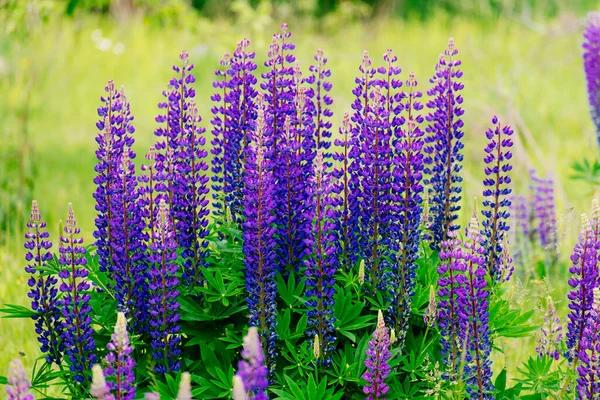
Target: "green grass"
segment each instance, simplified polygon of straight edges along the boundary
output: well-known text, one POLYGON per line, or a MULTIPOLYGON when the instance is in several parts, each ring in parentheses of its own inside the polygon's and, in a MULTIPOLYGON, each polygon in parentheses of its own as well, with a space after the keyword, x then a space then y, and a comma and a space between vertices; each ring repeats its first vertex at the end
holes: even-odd
MULTIPOLYGON (((135 118, 136 136, 135 149, 140 160, 154 139, 156 107, 181 49, 187 49, 196 67, 198 101, 205 127, 209 128, 213 72, 224 51, 231 50, 240 37, 249 36, 260 62, 264 61, 271 35, 279 24, 259 13, 243 17, 235 24, 222 21, 211 22, 201 19, 190 23, 185 30, 152 28, 137 20, 121 25, 90 17, 53 21, 32 31, 27 38, 17 41, 8 36, 0 37, 0 136, 10 152, 25 147, 36 176, 32 191, 55 239, 59 220, 65 216, 68 202, 73 202, 78 220, 87 240, 91 239, 94 215, 93 189, 96 109, 106 81, 112 77, 118 86, 125 85, 135 118), (91 37, 97 28, 114 43, 123 43, 126 50, 120 55, 99 50, 91 37)), ((289 21, 300 62, 306 68, 317 48, 323 48, 333 72, 334 122, 336 131, 344 111, 349 110, 353 80, 364 49, 368 49, 376 65, 387 48, 393 49, 405 74, 414 70, 423 90, 449 37, 454 37, 463 62, 465 90, 465 177, 464 216, 470 215, 474 196, 480 195, 485 131, 494 113, 516 128, 515 180, 517 191, 526 190, 528 170, 533 166, 558 178, 559 213, 573 205, 574 224, 582 212, 587 212, 593 190, 583 184, 569 181, 569 165, 579 158, 596 156, 597 148, 587 106, 580 51, 581 21, 568 13, 555 20, 528 24, 519 20, 496 20, 485 23, 439 17, 426 21, 375 21, 365 24, 342 20, 326 23, 319 33, 308 23, 289 21)), ((27 287, 23 270, 22 232, 7 234, 5 247, 0 249, 0 307, 7 303, 27 304, 27 287)), ((28 368, 38 353, 31 321, 0 321, 0 375, 4 372, 9 360, 24 351, 28 368)), ((512 374, 523 358, 534 353, 534 340, 499 343, 508 353, 508 358, 498 357, 496 368, 506 364, 512 374)), ((566 308, 564 300, 566 267, 552 271, 550 283, 556 288, 553 294, 563 312, 566 308)), ((529 308, 544 292, 543 285, 527 282, 527 287, 531 292, 524 302, 529 308)), ((29 211, 24 197, 19 206, 23 215, 29 211)), ((573 229, 564 248, 574 241, 577 232, 573 229)), ((14 170, 8 180, 20 179, 14 170)), ((560 255, 566 259, 567 249, 560 255)))

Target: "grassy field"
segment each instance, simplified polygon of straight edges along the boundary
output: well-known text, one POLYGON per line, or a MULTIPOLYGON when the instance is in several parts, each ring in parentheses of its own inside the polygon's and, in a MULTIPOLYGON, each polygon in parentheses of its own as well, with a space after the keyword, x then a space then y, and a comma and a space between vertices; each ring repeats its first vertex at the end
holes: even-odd
MULTIPOLYGON (((4 155, 21 160, 28 171, 9 171, 8 179, 16 183, 11 190, 18 190, 23 175, 34 177, 33 192, 54 238, 69 201, 73 203, 78 220, 87 240, 92 237, 94 214, 93 189, 96 109, 106 81, 113 78, 117 85, 124 85, 135 116, 136 150, 140 159, 154 139, 156 107, 180 50, 187 48, 196 67, 198 102, 205 126, 209 128, 213 73, 224 51, 233 49, 235 42, 244 36, 249 37, 261 63, 265 58, 271 34, 281 23, 261 14, 246 14, 235 24, 223 21, 191 21, 184 30, 154 28, 134 19, 123 25, 94 17, 53 21, 29 32, 27 38, 14 43, 9 36, 0 37, 0 138, 6 145, 4 155)), ((533 167, 557 177, 559 213, 573 206, 573 223, 588 209, 593 190, 584 184, 568 180, 570 163, 583 157, 596 157, 597 147, 587 106, 580 50, 582 19, 566 12, 554 20, 533 22, 522 19, 505 19, 483 22, 435 17, 426 21, 379 20, 368 23, 341 21, 318 28, 301 21, 289 20, 300 62, 307 67, 317 47, 324 50, 333 73, 334 120, 336 128, 352 100, 351 91, 363 50, 368 49, 376 65, 386 48, 394 49, 406 77, 409 71, 415 72, 423 90, 427 88, 439 53, 443 51, 449 37, 454 37, 463 62, 465 90, 465 215, 470 214, 473 196, 480 195, 485 130, 494 114, 515 127, 517 134, 515 154, 515 186, 518 193, 528 189, 527 171, 533 167)), ((7 233, 0 251, 0 307, 7 303, 27 304, 21 231, 7 233)), ((2 320, 0 324, 0 374, 4 372, 9 361, 23 351, 29 367, 38 353, 31 322, 2 320)), ((523 358, 534 353, 534 340, 499 344, 510 352, 508 358, 498 360, 497 366, 506 365, 512 373, 523 358)), ((565 268, 551 272, 552 293, 564 314, 565 268)), ((548 289, 535 282, 527 282, 525 289, 515 288, 515 304, 524 299, 522 290, 531 290, 525 302, 530 304, 548 289)), ((564 247, 569 247, 577 233, 573 229, 564 247)), ((24 215, 28 213, 28 203, 19 204, 24 215)), ((567 259, 567 249, 560 256, 567 259)))

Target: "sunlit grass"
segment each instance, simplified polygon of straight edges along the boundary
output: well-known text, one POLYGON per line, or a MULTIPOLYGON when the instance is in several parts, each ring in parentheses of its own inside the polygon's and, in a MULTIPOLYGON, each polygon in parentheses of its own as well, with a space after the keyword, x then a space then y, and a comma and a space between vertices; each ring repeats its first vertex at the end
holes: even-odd
MULTIPOLYGON (((319 33, 305 23, 289 21, 299 60, 306 68, 317 48, 324 49, 333 73, 334 121, 336 127, 350 105, 353 80, 364 49, 368 49, 376 65, 386 48, 393 48, 404 72, 415 71, 422 90, 426 90, 437 59, 450 36, 455 38, 465 73, 465 194, 463 200, 465 215, 470 214, 474 196, 480 195, 485 130, 494 114, 516 128, 515 180, 517 192, 527 190, 527 171, 533 167, 558 177, 559 214, 572 205, 574 218, 588 209, 592 191, 583 184, 568 181, 569 166, 573 160, 597 155, 597 149, 587 108, 580 54, 580 20, 565 14, 561 19, 529 27, 518 21, 501 20, 485 23, 435 18, 427 22, 375 21, 367 25, 342 22, 319 33)), ((198 102, 205 127, 209 128, 213 72, 225 50, 231 51, 236 41, 245 35, 250 38, 260 63, 264 60, 272 31, 279 25, 260 15, 237 23, 197 21, 185 30, 151 28, 136 19, 122 26, 92 18, 52 22, 20 44, 8 45, 8 38, 0 39, 0 107, 0 138, 22 134, 24 107, 37 175, 33 191, 53 238, 57 237, 59 219, 65 216, 68 202, 72 202, 86 239, 91 239, 94 217, 93 189, 96 109, 108 78, 125 87, 135 118, 136 151, 140 160, 154 138, 156 107, 180 50, 187 48, 196 67, 198 102)), ((8 237, 6 248, 0 249, 0 306, 7 303, 27 304, 21 235, 8 237)), ((30 321, 4 321, 0 321, 0 342, 4 344, 0 357, 0 374, 20 350, 26 353, 29 367, 39 352, 30 321)), ((506 365, 512 375, 524 357, 534 354, 534 340, 522 340, 498 344, 507 351, 506 365)), ((566 268, 562 266, 550 276, 558 306, 565 311, 566 268)), ((543 292, 542 285, 527 283, 531 298, 523 307, 530 307, 543 292)), ((573 230, 565 247, 569 246, 576 234, 573 230)), ((505 360, 500 356, 496 368, 504 365, 505 360)))

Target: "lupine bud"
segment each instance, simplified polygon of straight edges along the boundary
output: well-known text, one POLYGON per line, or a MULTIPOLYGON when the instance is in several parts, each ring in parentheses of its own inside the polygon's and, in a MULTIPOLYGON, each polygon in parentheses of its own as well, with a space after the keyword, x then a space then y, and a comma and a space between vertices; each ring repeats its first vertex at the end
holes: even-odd
MULTIPOLYGON (((264 363, 264 357, 262 349, 261 342, 258 331, 255 327, 250 327, 247 334, 244 339, 242 354, 243 359, 238 364, 238 370, 236 374, 242 382, 246 397, 238 397, 244 399, 267 400, 266 390, 268 387, 268 379, 267 381, 268 370, 264 363)), ((235 388, 236 381, 234 379, 234 392, 240 392, 236 395, 240 396, 241 392, 240 388, 235 388)))
POLYGON ((34 400, 34 396, 28 392, 31 385, 26 375, 21 359, 15 359, 10 362, 7 379, 8 383, 6 390, 8 396, 8 400, 34 400))
POLYGON ((235 374, 233 378, 233 399, 236 400, 247 400, 248 398, 246 394, 246 391, 244 387, 244 383, 242 379, 239 375, 235 374))
POLYGON ((102 368, 99 364, 95 364, 92 368, 92 383, 90 389, 90 393, 95 399, 102 400, 113 400, 116 398, 110 392, 110 388, 106 381, 102 368))
POLYGON ((359 267, 358 276, 359 285, 361 286, 364 285, 365 279, 365 263, 363 259, 361 259, 359 267))
POLYGON ((320 353, 321 351, 319 342, 319 338, 318 334, 315 334, 313 341, 313 354, 314 358, 318 360, 320 357, 320 353))
POLYGON ((437 318, 437 303, 435 294, 435 290, 432 284, 430 287, 428 307, 427 308, 424 315, 424 320, 425 324, 431 328, 436 324, 437 318))
POLYGON ((189 373, 188 372, 184 372, 181 376, 181 380, 180 381, 178 394, 176 400, 192 400, 191 385, 191 377, 189 373))
POLYGON ((136 392, 134 371, 135 363, 131 355, 133 349, 130 343, 125 316, 121 311, 117 315, 117 321, 115 325, 114 332, 111 336, 111 341, 106 345, 109 352, 106 358, 108 365, 105 369, 105 376, 110 379, 109 386, 112 390, 118 399, 127 400, 134 400, 136 392))

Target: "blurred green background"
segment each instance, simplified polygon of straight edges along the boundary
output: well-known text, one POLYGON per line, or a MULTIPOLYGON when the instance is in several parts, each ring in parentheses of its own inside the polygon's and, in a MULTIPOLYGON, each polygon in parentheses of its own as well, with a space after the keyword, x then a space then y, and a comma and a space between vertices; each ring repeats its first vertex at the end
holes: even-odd
MULTIPOLYGON (((225 0, 0 0, 0 307, 7 303, 27 304, 22 239, 31 200, 37 198, 54 240, 58 233, 58 219, 64 218, 68 201, 72 203, 88 244, 93 230, 94 213, 93 190, 96 109, 108 78, 125 87, 135 119, 138 161, 154 141, 156 107, 180 51, 187 48, 196 67, 198 102, 207 130, 210 113, 213 74, 224 51, 232 51, 236 42, 245 36, 251 40, 259 65, 264 61, 271 36, 283 21, 288 22, 301 64, 306 68, 318 47, 324 50, 332 70, 335 131, 352 100, 351 90, 363 50, 369 50, 376 66, 387 47, 396 53, 405 76, 414 70, 424 92, 437 60, 449 37, 454 37, 463 62, 465 90, 465 215, 469 215, 473 197, 481 193, 484 134, 493 114, 515 127, 515 190, 520 193, 528 191, 527 171, 532 167, 557 178, 558 213, 565 227, 562 257, 565 261, 576 234, 577 217, 588 209, 594 188, 569 180, 571 163, 584 157, 596 158, 598 149, 587 105, 581 57, 582 30, 586 12, 600 8, 598 0, 301 0, 295 1, 225 0)), ((38 353, 31 322, 0 320, 0 375, 19 352, 24 352, 26 366, 30 367, 38 353)), ((560 264, 545 281, 514 282, 512 289, 515 306, 533 305, 550 292, 564 314, 567 264, 560 264)), ((510 349, 507 357, 497 357, 496 370, 506 364, 514 379, 519 361, 534 353, 535 338, 523 341, 497 344, 510 349)))

